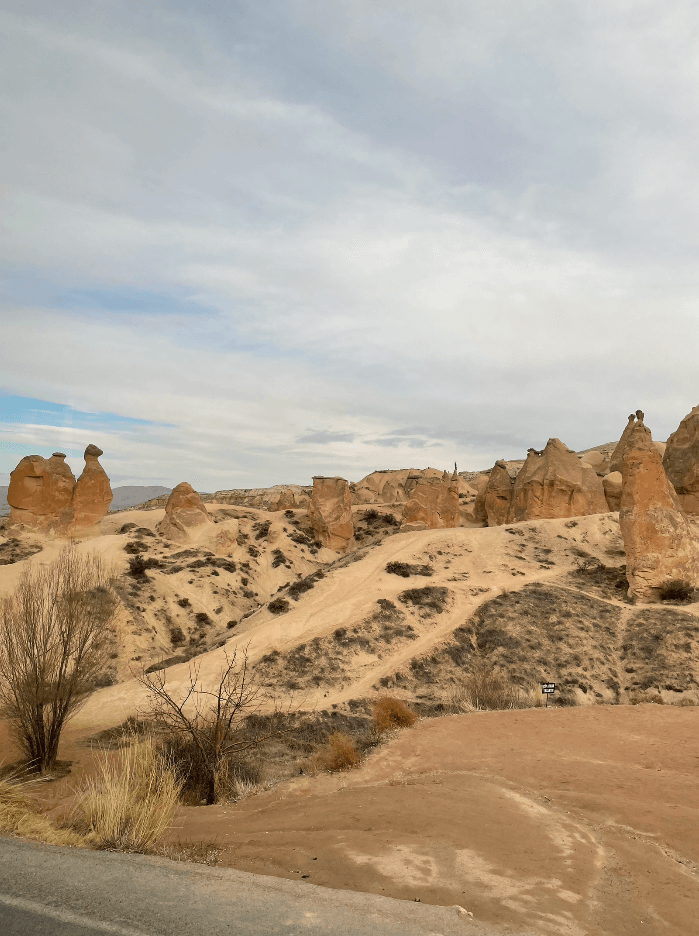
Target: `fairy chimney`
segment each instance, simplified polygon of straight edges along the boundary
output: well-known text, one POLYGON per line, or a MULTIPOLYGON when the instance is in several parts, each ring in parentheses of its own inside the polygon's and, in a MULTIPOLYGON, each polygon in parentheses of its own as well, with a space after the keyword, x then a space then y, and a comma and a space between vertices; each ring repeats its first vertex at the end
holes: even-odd
POLYGON ((213 522, 199 495, 188 482, 181 482, 170 493, 165 509, 165 515, 156 528, 158 533, 166 539, 182 544, 195 541, 204 533, 208 531, 213 522))
POLYGON ((351 545, 354 535, 351 506, 351 498, 348 482, 340 477, 332 477, 314 476, 313 481, 313 489, 308 511, 308 516, 316 536, 323 546, 339 552, 344 552, 351 545))
POLYGON ((659 452, 652 441, 651 434, 641 420, 634 424, 622 463, 622 492, 619 519, 626 557, 626 572, 629 585, 629 595, 635 602, 652 603, 659 600, 663 587, 671 583, 681 582, 694 589, 699 581, 699 544, 674 488, 664 471, 659 452))

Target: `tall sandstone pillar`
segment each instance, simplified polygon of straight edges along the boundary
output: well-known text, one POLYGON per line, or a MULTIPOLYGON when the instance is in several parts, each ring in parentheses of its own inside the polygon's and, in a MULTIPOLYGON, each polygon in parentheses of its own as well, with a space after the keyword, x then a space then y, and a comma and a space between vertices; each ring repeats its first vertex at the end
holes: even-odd
POLYGON ((351 506, 351 497, 348 483, 344 478, 316 476, 313 479, 313 489, 308 511, 308 516, 317 538, 323 546, 339 552, 345 552, 352 542, 354 537, 351 506))
POLYGON ((71 506, 71 519, 67 532, 75 536, 94 536, 100 534, 101 521, 107 513, 112 499, 112 492, 108 476, 99 462, 99 458, 104 452, 95 445, 91 444, 86 447, 84 454, 85 466, 75 485, 71 506))
POLYGON ((625 549, 629 595, 635 602, 652 603, 659 600, 662 587, 672 582, 682 582, 694 588, 699 581, 699 543, 676 493, 663 468, 660 454, 652 440, 650 431, 640 420, 633 426, 622 462, 622 489, 619 520, 625 549))
POLYGON ((679 498, 681 505, 687 514, 699 515, 699 406, 697 406, 682 420, 677 430, 671 434, 667 441, 663 458, 663 467, 679 498))

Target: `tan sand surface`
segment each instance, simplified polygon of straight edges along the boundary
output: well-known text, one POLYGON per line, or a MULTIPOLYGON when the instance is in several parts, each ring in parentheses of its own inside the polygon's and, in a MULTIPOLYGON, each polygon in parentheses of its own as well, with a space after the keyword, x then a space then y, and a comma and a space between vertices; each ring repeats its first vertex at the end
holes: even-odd
POLYGON ((374 753, 357 772, 296 780, 233 805, 183 809, 170 838, 223 845, 223 863, 240 869, 298 879, 304 876, 312 883, 446 905, 459 904, 472 911, 476 919, 572 936, 638 936, 687 936, 695 932, 699 904, 699 709, 641 705, 478 713, 423 721, 374 753))

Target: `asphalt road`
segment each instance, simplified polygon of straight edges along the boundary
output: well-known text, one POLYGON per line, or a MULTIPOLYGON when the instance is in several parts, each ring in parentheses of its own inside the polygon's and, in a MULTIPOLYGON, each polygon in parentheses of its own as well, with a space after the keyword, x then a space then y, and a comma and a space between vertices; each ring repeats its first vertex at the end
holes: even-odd
POLYGON ((364 936, 496 936, 513 931, 483 925, 459 915, 456 909, 408 902, 367 894, 323 888, 307 883, 149 857, 46 846, 13 838, 0 837, 0 933, 4 936, 177 936, 364 936))

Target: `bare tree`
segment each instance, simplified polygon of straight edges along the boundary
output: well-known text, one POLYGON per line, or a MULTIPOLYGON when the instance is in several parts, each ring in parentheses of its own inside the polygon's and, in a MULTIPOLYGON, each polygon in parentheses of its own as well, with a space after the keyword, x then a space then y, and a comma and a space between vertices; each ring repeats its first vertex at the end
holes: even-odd
POLYGON ((0 712, 9 719, 16 737, 33 769, 45 772, 55 767, 62 727, 86 699, 105 663, 111 624, 117 607, 117 600, 111 588, 111 572, 97 554, 83 554, 70 545, 49 565, 25 570, 14 593, 0 602, 0 712))
POLYGON ((150 705, 145 715, 153 720, 158 729, 172 736, 183 736, 195 746, 206 775, 206 805, 216 803, 224 793, 230 759, 274 736, 278 736, 281 731, 260 735, 250 735, 245 728, 245 720, 258 709, 262 701, 259 688, 251 678, 246 650, 239 662, 237 650, 230 656, 225 652, 225 663, 216 682, 211 689, 206 689, 200 677, 199 664, 190 664, 188 685, 176 692, 166 687, 165 669, 136 676, 139 682, 148 690, 150 705))

